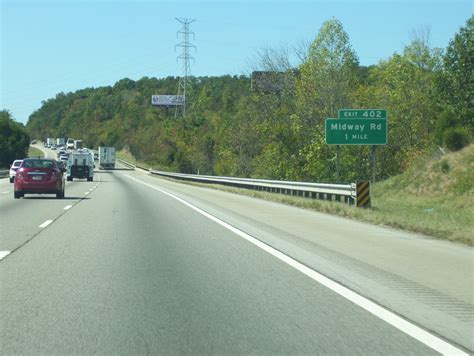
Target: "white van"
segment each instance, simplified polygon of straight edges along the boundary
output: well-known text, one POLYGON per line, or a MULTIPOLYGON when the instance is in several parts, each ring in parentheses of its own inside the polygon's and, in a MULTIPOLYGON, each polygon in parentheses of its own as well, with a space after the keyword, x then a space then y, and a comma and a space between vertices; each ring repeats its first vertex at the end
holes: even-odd
POLYGON ((68 158, 67 165, 66 177, 67 181, 71 181, 75 178, 84 179, 85 177, 89 181, 93 181, 94 171, 94 163, 93 156, 90 152, 86 151, 81 152, 79 151, 75 151, 70 154, 68 158))

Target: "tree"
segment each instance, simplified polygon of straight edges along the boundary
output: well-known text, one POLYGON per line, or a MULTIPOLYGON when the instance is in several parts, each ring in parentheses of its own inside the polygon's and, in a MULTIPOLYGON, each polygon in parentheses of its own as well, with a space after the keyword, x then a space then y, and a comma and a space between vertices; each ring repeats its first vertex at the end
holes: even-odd
POLYGON ((293 120, 293 126, 298 132, 300 136, 299 142, 300 144, 299 161, 303 160, 307 163, 300 163, 301 168, 300 175, 301 179, 316 179, 331 180, 334 176, 335 171, 334 150, 325 144, 324 125, 325 118, 337 117, 337 111, 342 108, 351 107, 351 93, 357 87, 358 71, 358 58, 350 44, 348 35, 344 30, 340 21, 334 18, 325 22, 310 47, 307 61, 300 66, 301 74, 297 84, 297 107, 296 114, 292 116, 293 120))
POLYGON ((13 120, 9 111, 3 109, 0 113, 0 167, 7 167, 16 159, 22 159, 26 157, 30 139, 23 125, 13 120))
MULTIPOLYGON (((474 28, 474 15, 467 20, 465 27, 462 27, 449 44, 444 57, 444 67, 443 73, 439 76, 438 87, 440 99, 447 107, 446 111, 451 111, 456 126, 464 128, 474 134, 474 28)), ((447 119, 438 124, 438 130, 442 131, 449 128, 447 119)))

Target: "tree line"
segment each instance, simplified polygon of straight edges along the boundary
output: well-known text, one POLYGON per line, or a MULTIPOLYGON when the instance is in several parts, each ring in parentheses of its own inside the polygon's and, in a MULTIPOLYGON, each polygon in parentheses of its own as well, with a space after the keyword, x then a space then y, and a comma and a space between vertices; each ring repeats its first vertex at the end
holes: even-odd
MULTIPOLYGON (((384 108, 388 110, 388 145, 378 148, 377 176, 382 179, 400 173, 420 155, 425 155, 438 146, 445 146, 452 150, 461 148, 471 141, 474 133, 473 92, 474 20, 471 16, 445 49, 430 48, 427 32, 419 33, 402 51, 370 67, 361 66, 340 21, 334 18, 324 22, 313 42, 290 53, 287 49, 265 49, 256 54, 254 76, 191 77, 187 95, 188 108, 185 117, 175 117, 174 108, 151 107, 151 94, 175 94, 179 78, 171 77, 159 79, 146 77, 139 80, 122 79, 112 86, 82 89, 72 93, 61 93, 46 101, 30 117, 26 127, 32 137, 71 137, 84 139, 88 146, 109 145, 129 151, 139 160, 145 161, 161 169, 181 172, 306 181, 334 182, 336 178, 336 148, 325 143, 324 123, 326 118, 337 117, 337 110, 344 108, 384 108), (290 56, 297 54, 300 62, 292 66, 290 56)), ((370 148, 365 146, 340 146, 340 181, 370 178, 370 148)))
POLYGON ((28 149, 30 141, 29 136, 24 126, 13 119, 11 113, 5 109, 0 112, 0 168, 7 168, 16 159, 22 159, 27 156, 28 149))

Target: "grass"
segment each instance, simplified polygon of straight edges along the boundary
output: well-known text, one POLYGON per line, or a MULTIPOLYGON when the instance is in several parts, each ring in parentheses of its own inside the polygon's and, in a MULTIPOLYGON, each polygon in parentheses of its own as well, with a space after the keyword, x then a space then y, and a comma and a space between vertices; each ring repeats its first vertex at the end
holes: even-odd
POLYGON ((29 146, 28 155, 29 158, 38 157, 44 157, 44 152, 34 147, 29 146))
POLYGON ((147 169, 152 167, 148 164, 143 162, 137 161, 133 155, 129 152, 124 150, 120 151, 117 151, 116 153, 116 157, 119 159, 121 159, 129 162, 135 165, 139 165, 139 166, 147 168, 147 169))
POLYGON ((346 204, 243 189, 210 184, 194 183, 185 183, 199 186, 206 187, 281 203, 336 215, 370 223, 387 226, 424 234, 437 238, 465 244, 470 246, 474 246, 474 143, 461 151, 433 159, 423 158, 404 173, 374 185, 371 192, 372 208, 368 209, 355 208, 346 204))

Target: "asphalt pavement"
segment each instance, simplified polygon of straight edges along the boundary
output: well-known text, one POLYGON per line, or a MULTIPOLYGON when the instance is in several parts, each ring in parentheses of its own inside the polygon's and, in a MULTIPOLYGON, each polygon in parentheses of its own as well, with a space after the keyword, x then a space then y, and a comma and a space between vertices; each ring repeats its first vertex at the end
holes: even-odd
MULTIPOLYGON (((441 293, 442 287, 429 279, 423 284, 421 267, 414 265, 414 278, 408 280, 405 267, 389 267, 399 261, 392 256, 404 252, 402 245, 426 247, 428 256, 438 251, 431 240, 415 236, 396 238, 398 232, 390 230, 377 234, 382 241, 374 245, 376 230, 368 230, 358 243, 360 225, 353 225, 353 252, 344 251, 346 242, 341 231, 350 222, 327 219, 341 237, 330 245, 320 234, 306 234, 313 221, 326 217, 315 213, 222 192, 187 186, 128 170, 96 171, 93 183, 79 180, 67 183, 65 200, 39 195, 13 200, 12 186, 0 179, 0 251, 11 251, 0 262, 0 297, 2 308, 0 338, 2 354, 285 354, 407 355, 437 354, 442 350, 466 351, 469 344, 462 326, 468 327, 470 296, 453 282, 456 293, 441 293), (303 270, 305 266, 347 286, 353 291, 393 310, 391 299, 377 301, 368 290, 368 286, 380 286, 374 296, 390 289, 389 280, 397 301, 414 300, 411 307, 428 303, 400 290, 407 286, 424 296, 430 294, 441 301, 458 307, 458 314, 428 305, 434 313, 444 313, 445 320, 465 318, 464 324, 451 324, 460 338, 433 329, 428 316, 425 324, 406 315, 403 319, 454 347, 446 349, 419 339, 415 334, 397 327, 376 313, 368 311, 349 298, 318 282, 303 270), (379 256, 382 242, 396 249, 394 253, 387 252, 387 262, 382 264, 380 256, 364 257, 361 251, 372 246, 374 253, 379 256), (266 246, 275 246, 278 252, 271 252, 266 246)), ((469 255, 469 249, 455 245, 446 245, 448 263, 465 263, 449 255, 469 255)), ((402 257, 408 264, 410 257, 402 257)))

